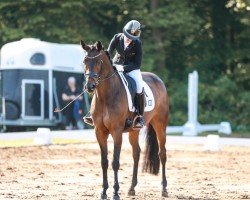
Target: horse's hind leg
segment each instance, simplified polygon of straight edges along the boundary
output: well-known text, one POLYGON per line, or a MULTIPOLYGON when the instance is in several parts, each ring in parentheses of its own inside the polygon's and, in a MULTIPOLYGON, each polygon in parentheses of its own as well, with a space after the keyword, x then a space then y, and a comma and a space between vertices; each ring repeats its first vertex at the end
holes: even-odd
POLYGON ((137 184, 137 180, 138 166, 140 155, 141 150, 139 144, 138 140, 139 132, 140 131, 132 131, 134 132, 129 132, 129 139, 131 146, 132 144, 133 156, 134 164, 133 169, 133 173, 131 186, 128 192, 128 195, 132 195, 131 196, 135 195, 135 189, 134 189, 137 184))
POLYGON ((108 152, 107 141, 108 137, 108 133, 100 131, 99 132, 96 128, 96 135, 101 151, 101 163, 103 174, 103 190, 102 190, 100 199, 107 199, 107 195, 106 192, 109 186, 108 183, 107 173, 108 165, 108 160, 107 156, 108 152))
POLYGON ((162 167, 162 196, 167 197, 168 195, 166 187, 167 187, 166 170, 165 171, 167 158, 166 151, 166 146, 165 148, 166 140, 166 124, 164 121, 166 120, 158 120, 154 119, 152 123, 151 123, 153 127, 156 132, 158 140, 159 146, 159 156, 161 161, 162 167))

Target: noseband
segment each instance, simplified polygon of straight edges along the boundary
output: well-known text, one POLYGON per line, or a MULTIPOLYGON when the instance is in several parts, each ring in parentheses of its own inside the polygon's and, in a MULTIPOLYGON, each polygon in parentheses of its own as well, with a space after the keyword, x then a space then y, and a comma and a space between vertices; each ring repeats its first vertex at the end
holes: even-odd
MULTIPOLYGON (((84 72, 85 77, 89 77, 93 79, 95 83, 96 87, 97 86, 102 82, 109 79, 117 73, 115 71, 111 74, 106 77, 102 78, 102 76, 100 75, 102 71, 102 66, 103 62, 102 58, 100 61, 101 65, 100 63, 101 71, 100 69, 99 73, 95 73, 91 72, 87 74, 85 73, 84 72)), ((93 59, 97 58, 102 55, 101 52, 97 55, 92 57, 91 57, 87 55, 86 55, 84 59, 88 58, 89 59, 93 59)))

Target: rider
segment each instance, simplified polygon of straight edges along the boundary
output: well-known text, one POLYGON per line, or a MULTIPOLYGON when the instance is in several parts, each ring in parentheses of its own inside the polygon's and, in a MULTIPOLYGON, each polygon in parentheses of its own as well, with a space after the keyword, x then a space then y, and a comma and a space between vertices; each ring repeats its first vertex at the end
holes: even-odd
MULTIPOLYGON (((117 70, 118 71, 122 71, 135 80, 137 88, 136 99, 138 114, 137 122, 136 126, 140 126, 140 127, 144 126, 144 120, 143 116, 145 103, 145 99, 143 85, 143 81, 140 69, 141 65, 142 55, 142 44, 140 40, 141 29, 141 24, 135 20, 131 20, 125 25, 123 29, 123 33, 119 33, 115 35, 111 41, 107 50, 110 55, 111 55, 115 49, 116 51, 115 57, 113 58, 113 62, 117 70)), ((85 123, 93 124, 90 114, 87 114, 84 118, 85 123)))

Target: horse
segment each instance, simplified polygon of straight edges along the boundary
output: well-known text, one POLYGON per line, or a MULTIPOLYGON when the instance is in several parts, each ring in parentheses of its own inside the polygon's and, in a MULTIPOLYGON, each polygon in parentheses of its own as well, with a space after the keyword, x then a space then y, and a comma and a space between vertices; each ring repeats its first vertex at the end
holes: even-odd
MULTIPOLYGON (((125 88, 112 64, 108 55, 104 50, 102 43, 98 40, 95 44, 87 45, 84 41, 80 40, 81 47, 86 51, 86 55, 83 60, 84 68, 84 73, 86 80, 85 88, 87 92, 93 94, 90 110, 93 120, 96 137, 100 147, 101 157, 101 164, 103 175, 103 184, 100 199, 107 199, 107 195, 106 192, 109 186, 108 182, 107 171, 109 162, 107 156, 108 155, 107 140, 110 133, 112 137, 114 144, 112 167, 114 172, 114 187, 113 199, 115 200, 120 199, 118 192, 119 191, 118 172, 120 164, 119 161, 122 142, 122 135, 124 131, 129 132, 129 141, 132 147, 134 164, 133 167, 133 172, 131 185, 128 192, 128 195, 135 196, 135 187, 137 183, 138 166, 141 150, 139 144, 139 130, 135 130, 131 128, 126 129, 125 124, 126 119, 132 114, 128 109, 128 105, 125 88)), ((162 166, 162 196, 167 197, 167 183, 165 165, 166 165, 167 157, 165 145, 166 141, 166 128, 168 123, 169 109, 169 103, 167 91, 163 82, 159 77, 152 73, 148 72, 142 72, 143 79, 150 87, 156 100, 154 109, 152 111, 144 113, 147 136, 146 137, 146 148, 143 166, 143 171, 158 175, 161 161, 162 166)))

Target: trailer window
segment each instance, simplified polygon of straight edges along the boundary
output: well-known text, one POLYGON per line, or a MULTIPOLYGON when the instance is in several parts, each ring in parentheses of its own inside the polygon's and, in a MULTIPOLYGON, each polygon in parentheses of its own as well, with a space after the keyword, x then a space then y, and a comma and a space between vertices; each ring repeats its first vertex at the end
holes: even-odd
POLYGON ((45 55, 42 53, 36 53, 34 54, 33 54, 30 60, 31 64, 36 65, 44 65, 45 63, 45 55))

